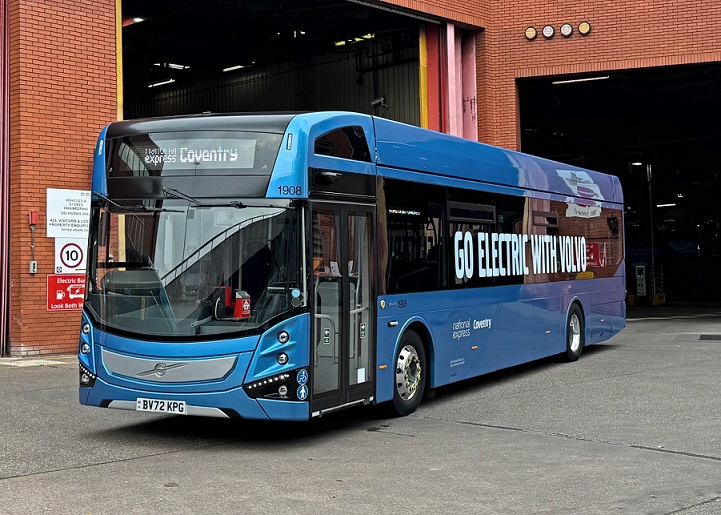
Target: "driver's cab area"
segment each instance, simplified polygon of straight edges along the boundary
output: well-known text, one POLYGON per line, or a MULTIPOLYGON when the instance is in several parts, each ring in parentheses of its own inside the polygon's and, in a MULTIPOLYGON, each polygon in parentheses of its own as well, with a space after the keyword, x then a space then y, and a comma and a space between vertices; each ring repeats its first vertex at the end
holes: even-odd
POLYGON ((300 307, 302 286, 299 257, 299 208, 287 201, 260 201, 228 205, 227 201, 201 204, 175 199, 157 202, 153 210, 131 211, 124 206, 97 206, 95 216, 100 218, 91 256, 88 306, 90 311, 110 332, 140 334, 145 338, 160 340, 231 334, 240 335, 258 332, 274 318, 300 307))

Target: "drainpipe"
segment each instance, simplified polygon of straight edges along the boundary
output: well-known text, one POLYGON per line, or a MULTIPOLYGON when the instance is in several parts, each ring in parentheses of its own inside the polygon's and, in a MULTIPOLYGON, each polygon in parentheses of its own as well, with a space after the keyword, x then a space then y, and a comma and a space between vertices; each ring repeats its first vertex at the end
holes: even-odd
POLYGON ((8 0, 0 0, 0 355, 5 355, 9 353, 10 340, 9 336, 10 302, 10 210, 9 121, 9 71, 8 0))

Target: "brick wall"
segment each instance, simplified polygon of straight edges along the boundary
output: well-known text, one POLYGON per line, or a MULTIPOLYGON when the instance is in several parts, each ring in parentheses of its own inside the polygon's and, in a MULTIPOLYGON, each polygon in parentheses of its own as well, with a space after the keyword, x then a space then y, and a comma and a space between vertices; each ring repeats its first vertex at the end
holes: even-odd
POLYGON ((115 0, 9 0, 10 35, 10 139, 11 235, 10 348, 11 355, 35 355, 76 351, 80 316, 79 312, 47 312, 46 276, 54 271, 54 240, 46 236, 46 188, 89 189, 93 150, 98 131, 116 117, 115 0), (35 258, 38 262, 38 274, 28 274, 31 251, 31 233, 28 221, 29 210, 39 210, 40 221, 35 234, 35 258))
POLYGON ((489 19, 491 7, 498 4, 492 0, 472 0, 468 1, 450 0, 385 0, 384 3, 393 4, 400 7, 423 13, 427 13, 439 18, 451 20, 456 23, 462 26, 466 25, 476 27, 485 27, 489 19))
MULTIPOLYGON (((667 0, 577 2, 573 0, 530 0, 526 2, 502 2, 495 5, 482 32, 478 36, 478 84, 479 140, 513 149, 520 147, 516 78, 603 71, 721 61, 721 38, 715 37, 721 21, 721 2, 682 2, 667 0), (556 28, 556 35, 548 41, 539 33, 546 23, 556 28), (584 38, 578 34, 578 24, 587 20, 592 26, 592 32, 584 38), (567 39, 560 35, 559 28, 566 21, 574 27, 574 34, 567 39), (529 25, 538 28, 539 36, 533 41, 525 40, 524 31, 529 25)), ((453 1, 446 2, 448 6, 486 3, 453 1)))

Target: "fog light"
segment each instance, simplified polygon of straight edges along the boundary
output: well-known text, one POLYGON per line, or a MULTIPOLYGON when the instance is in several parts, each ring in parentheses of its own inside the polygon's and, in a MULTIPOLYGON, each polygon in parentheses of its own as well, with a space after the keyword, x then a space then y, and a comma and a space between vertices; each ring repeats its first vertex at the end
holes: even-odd
POLYGON ((279 333, 277 337, 278 341, 282 344, 284 344, 288 342, 290 338, 289 333, 285 331, 283 331, 279 333))
POLYGON ((281 385, 278 389, 278 394, 283 397, 284 397, 287 395, 288 391, 288 389, 286 385, 281 385))
POLYGON ((288 363, 289 359, 288 355, 285 353, 281 353, 277 355, 277 361, 279 365, 284 365, 288 363))
POLYGON ((89 354, 91 350, 90 346, 87 343, 83 343, 81 346, 81 353, 84 354, 89 354))
POLYGON ((82 329, 82 333, 86 335, 90 333, 91 328, 89 324, 88 323, 84 323, 82 326, 81 331, 82 329))
POLYGON ((86 373, 82 373, 80 379, 81 384, 87 385, 90 381, 90 376, 86 373))

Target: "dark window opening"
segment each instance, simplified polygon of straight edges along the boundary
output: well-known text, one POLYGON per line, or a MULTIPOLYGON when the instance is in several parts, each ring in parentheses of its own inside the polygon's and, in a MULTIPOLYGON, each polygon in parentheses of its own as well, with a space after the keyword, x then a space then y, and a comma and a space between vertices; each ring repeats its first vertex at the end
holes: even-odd
POLYGON ((333 130, 317 138, 315 142, 314 152, 315 154, 354 160, 356 161, 371 162, 371 156, 367 141, 362 127, 358 126, 352 126, 333 130))

